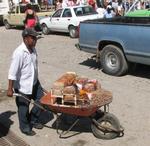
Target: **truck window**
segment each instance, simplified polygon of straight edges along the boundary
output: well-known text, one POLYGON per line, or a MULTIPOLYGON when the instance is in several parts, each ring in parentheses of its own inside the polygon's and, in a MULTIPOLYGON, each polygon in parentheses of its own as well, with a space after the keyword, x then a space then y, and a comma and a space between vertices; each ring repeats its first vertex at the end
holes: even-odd
MULTIPOLYGON (((27 5, 20 5, 20 13, 25 13, 26 9, 27 9, 26 6, 27 5)), ((32 9, 36 12, 40 12, 40 9, 38 5, 32 5, 32 9)))
POLYGON ((25 13, 26 9, 26 6, 20 6, 20 13, 25 13))
POLYGON ((32 9, 36 12, 40 12, 40 10, 39 5, 32 5, 32 9))
POLYGON ((17 6, 16 9, 16 13, 19 13, 19 6, 17 6))

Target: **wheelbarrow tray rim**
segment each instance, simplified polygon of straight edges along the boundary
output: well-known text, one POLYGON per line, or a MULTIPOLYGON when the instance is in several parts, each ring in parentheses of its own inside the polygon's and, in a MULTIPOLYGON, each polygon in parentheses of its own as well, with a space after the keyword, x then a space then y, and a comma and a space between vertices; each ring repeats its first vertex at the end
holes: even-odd
POLYGON ((99 108, 98 106, 88 105, 82 105, 84 106, 79 105, 73 106, 75 105, 63 105, 55 103, 56 104, 52 103, 52 100, 51 99, 55 98, 50 94, 52 93, 49 93, 45 95, 41 98, 40 102, 42 102, 40 103, 47 107, 50 111, 57 113, 63 113, 79 116, 86 116, 84 117, 90 116, 96 112, 99 108))

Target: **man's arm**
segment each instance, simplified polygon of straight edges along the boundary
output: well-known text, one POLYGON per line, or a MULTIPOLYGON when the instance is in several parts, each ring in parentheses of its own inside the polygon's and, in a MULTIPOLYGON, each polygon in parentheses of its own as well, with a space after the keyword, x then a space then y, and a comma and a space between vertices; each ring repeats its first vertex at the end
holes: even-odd
POLYGON ((23 58, 19 51, 15 51, 13 54, 11 61, 11 64, 9 69, 8 78, 8 87, 7 96, 12 97, 14 92, 13 90, 14 86, 13 86, 16 79, 17 81, 17 76, 18 72, 21 67, 22 63, 22 58, 23 58))
POLYGON ((14 92, 13 90, 13 86, 14 82, 13 80, 8 80, 8 85, 7 96, 12 97, 14 92))

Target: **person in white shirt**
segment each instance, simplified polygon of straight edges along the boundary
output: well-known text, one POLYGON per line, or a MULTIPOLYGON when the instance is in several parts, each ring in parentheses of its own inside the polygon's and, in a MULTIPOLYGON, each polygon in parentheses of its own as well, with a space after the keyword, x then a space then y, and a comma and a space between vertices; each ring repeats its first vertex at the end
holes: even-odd
POLYGON ((116 15, 115 14, 114 10, 111 5, 108 5, 104 14, 104 18, 112 18, 116 15))
MULTIPOLYGON (((42 88, 38 79, 38 68, 37 53, 35 47, 37 40, 38 33, 32 28, 25 28, 22 33, 23 41, 21 45, 17 47, 13 53, 13 54, 9 71, 8 76, 8 82, 9 80, 8 87, 7 96, 12 97, 14 92, 18 93, 24 96, 30 100, 33 99, 37 103, 39 103, 40 98, 44 95, 43 92, 42 88)), ((36 134, 32 129, 33 128, 42 129, 43 125, 39 122, 38 117, 40 116, 41 110, 39 107, 35 106, 29 111, 29 107, 30 103, 29 101, 20 96, 16 96, 16 102, 18 109, 18 116, 20 129, 22 133, 32 136, 36 134)))
POLYGON ((68 0, 62 0, 62 8, 66 8, 68 5, 68 0))

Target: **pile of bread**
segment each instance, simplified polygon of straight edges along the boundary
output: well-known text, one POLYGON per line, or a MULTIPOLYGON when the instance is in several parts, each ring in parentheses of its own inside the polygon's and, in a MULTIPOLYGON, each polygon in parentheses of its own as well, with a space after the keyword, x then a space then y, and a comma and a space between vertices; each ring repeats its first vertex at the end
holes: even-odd
MULTIPOLYGON (((57 80, 53 83, 52 88, 52 95, 57 98, 58 97, 62 97, 63 103, 64 104, 66 104, 71 103, 69 104, 75 103, 75 105, 89 105, 102 106, 111 102, 112 100, 112 93, 103 89, 102 89, 100 84, 96 79, 92 79, 92 80, 85 77, 81 77, 76 74, 77 73, 72 72, 68 72, 63 75, 57 80)), ((55 102, 57 101, 56 99, 55 102)))

